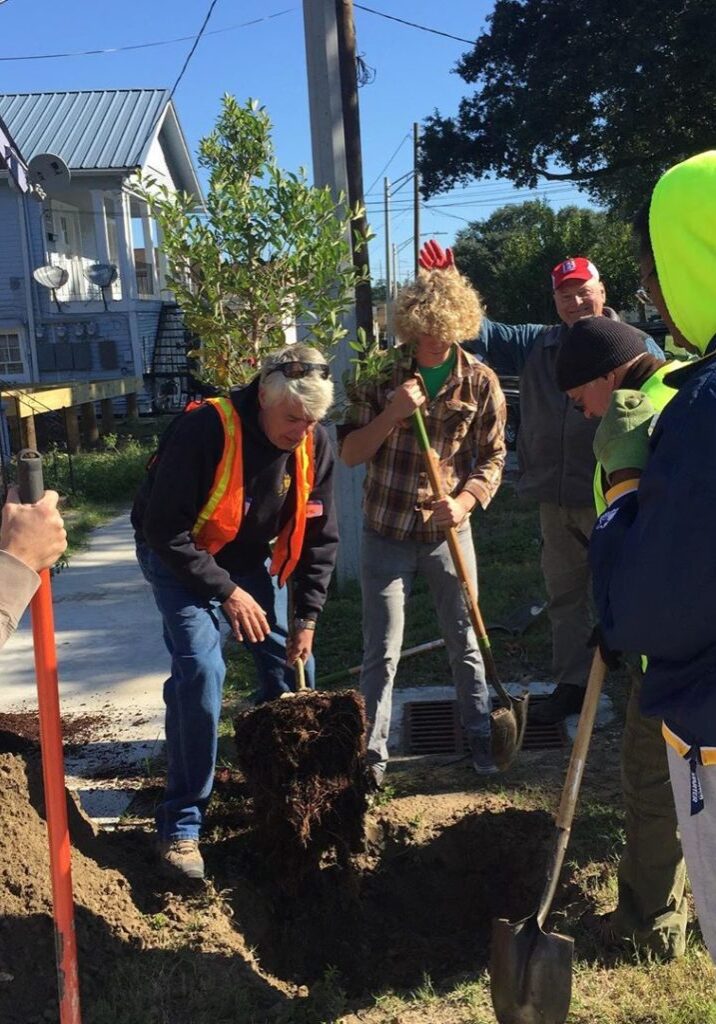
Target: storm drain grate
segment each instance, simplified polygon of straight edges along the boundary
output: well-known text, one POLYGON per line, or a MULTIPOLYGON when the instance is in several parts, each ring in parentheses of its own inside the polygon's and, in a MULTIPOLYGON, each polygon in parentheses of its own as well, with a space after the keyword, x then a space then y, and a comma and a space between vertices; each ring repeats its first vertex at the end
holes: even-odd
MULTIPOLYGON (((460 721, 458 706, 456 700, 408 701, 404 707, 403 727, 406 752, 411 755, 459 754, 468 752, 465 737, 460 721)), ((529 715, 522 749, 531 750, 558 749, 567 745, 568 740, 564 722, 547 725, 533 722, 529 715)), ((547 695, 530 695, 530 708, 544 700, 547 695)))

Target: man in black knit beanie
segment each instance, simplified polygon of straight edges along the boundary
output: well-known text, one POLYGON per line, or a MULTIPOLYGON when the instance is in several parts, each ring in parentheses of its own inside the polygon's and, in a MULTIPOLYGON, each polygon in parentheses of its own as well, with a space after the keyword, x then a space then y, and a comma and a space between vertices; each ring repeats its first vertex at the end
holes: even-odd
MULTIPOLYGON (((618 905, 614 911, 597 919, 596 928, 601 941, 628 949, 636 948, 669 960, 684 953, 687 907, 684 892, 685 871, 660 719, 644 717, 639 708, 642 670, 635 665, 630 673, 632 680, 623 733, 621 774, 625 816, 625 848, 618 865, 618 905)), ((658 413, 676 393, 663 379, 680 363, 665 361, 650 353, 642 333, 627 324, 596 316, 579 320, 567 332, 556 360, 557 385, 588 418, 600 418, 607 412, 614 390, 642 391, 658 413)), ((603 467, 597 463, 594 481, 594 499, 598 515, 606 509, 605 493, 607 486, 603 467)))

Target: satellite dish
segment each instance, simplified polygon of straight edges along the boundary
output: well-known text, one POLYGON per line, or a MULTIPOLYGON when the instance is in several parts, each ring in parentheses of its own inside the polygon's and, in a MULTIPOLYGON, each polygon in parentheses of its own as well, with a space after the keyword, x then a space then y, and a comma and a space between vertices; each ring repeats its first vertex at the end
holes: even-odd
POLYGON ((37 282, 48 289, 55 290, 62 287, 67 281, 69 276, 67 270, 63 267, 52 265, 45 265, 34 270, 33 276, 37 282))
POLYGON ((112 284, 117 277, 117 268, 114 264, 102 263, 95 263, 84 269, 83 273, 86 279, 92 284, 101 289, 105 310, 108 309, 105 290, 112 284))
POLYGON ((66 190, 70 186, 71 174, 69 169, 61 157, 51 154, 37 154, 28 162, 28 172, 30 181, 32 185, 41 189, 46 193, 59 192, 66 190))
POLYGON ((117 268, 114 264, 96 263, 84 269, 84 277, 92 284, 98 287, 103 288, 109 287, 117 278, 117 268))
POLYGON ((56 295, 56 289, 61 288, 68 280, 68 272, 65 268, 54 265, 46 265, 35 269, 33 272, 34 279, 43 287, 50 289, 53 301, 56 303, 59 312, 61 312, 61 307, 56 295))

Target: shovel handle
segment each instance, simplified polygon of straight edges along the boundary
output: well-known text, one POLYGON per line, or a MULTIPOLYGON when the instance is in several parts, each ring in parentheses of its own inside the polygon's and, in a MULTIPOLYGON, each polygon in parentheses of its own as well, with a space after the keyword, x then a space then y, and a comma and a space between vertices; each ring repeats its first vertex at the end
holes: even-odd
MULTIPOLYGON (((81 1024, 77 954, 71 872, 71 853, 66 800, 53 609, 49 569, 40 571, 40 585, 31 603, 32 630, 38 695, 39 724, 46 820, 48 832, 60 1017, 61 1024, 81 1024)), ((36 503, 44 494, 41 455, 36 451, 24 448, 18 455, 18 477, 20 501, 25 504, 36 503)))
MULTIPOLYGON (((455 528, 446 526, 444 530, 453 562, 460 582, 465 602, 478 642, 484 661, 487 680, 497 693, 502 705, 508 709, 512 708, 512 701, 500 680, 490 641, 480 610, 476 594, 466 566, 455 528)), ((440 475, 435 456, 429 441, 422 411, 418 409, 411 415, 417 438, 424 457, 428 476, 434 497, 439 500, 445 496, 440 475)))
POLYGON ((306 689, 305 670, 305 666, 301 657, 299 657, 294 664, 294 668, 296 679, 296 692, 299 693, 306 689))
POLYGON ((30 449, 23 449, 17 454, 18 472, 18 485, 20 501, 24 504, 34 504, 42 499, 44 492, 44 486, 42 468, 42 458, 36 450, 30 449))
POLYGON ((600 696, 606 673, 606 666, 597 648, 594 654, 576 734, 555 823, 557 829, 546 881, 537 915, 538 924, 542 926, 549 912, 557 885, 570 835, 587 756, 600 696))

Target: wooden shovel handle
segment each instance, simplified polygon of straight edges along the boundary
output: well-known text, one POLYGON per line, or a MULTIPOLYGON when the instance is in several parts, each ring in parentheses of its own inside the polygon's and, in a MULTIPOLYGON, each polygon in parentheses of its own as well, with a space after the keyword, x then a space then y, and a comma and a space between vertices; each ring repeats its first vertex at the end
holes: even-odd
POLYGON ((597 647, 594 653, 586 690, 561 799, 555 822, 559 829, 570 830, 574 816, 576 804, 582 780, 600 696, 606 673, 606 666, 597 647))
POLYGON ((303 692, 306 688, 305 671, 305 666, 301 657, 298 657, 294 665, 294 669, 296 677, 296 693, 303 692))
MULTIPOLYGON (((289 633, 293 628, 293 623, 295 611, 295 599, 294 582, 290 578, 287 584, 287 611, 288 625, 289 633)), ((306 690, 305 671, 305 666, 303 661, 299 656, 293 664, 296 682, 296 693, 306 690)))
POLYGON ((555 893, 569 840, 576 807, 600 696, 606 673, 606 666, 597 647, 594 654, 583 704, 555 823, 556 829, 552 854, 548 865, 546 881, 537 914, 538 923, 541 928, 547 916, 555 893))
MULTIPOLYGON (((494 687, 504 707, 512 708, 512 700, 500 681, 490 642, 479 607, 476 593, 467 570, 455 528, 445 526, 444 530, 453 561, 461 586, 464 598, 484 661, 487 680, 494 687)), ((424 456, 428 476, 434 497, 439 500, 445 497, 444 491, 435 455, 430 445, 422 412, 419 408, 413 415, 413 421, 420 446, 424 456)))

